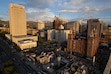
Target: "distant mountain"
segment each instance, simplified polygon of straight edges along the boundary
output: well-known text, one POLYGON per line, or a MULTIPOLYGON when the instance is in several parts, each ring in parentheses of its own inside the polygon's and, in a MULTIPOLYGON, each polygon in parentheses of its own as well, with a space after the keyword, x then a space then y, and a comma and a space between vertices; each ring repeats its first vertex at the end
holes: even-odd
POLYGON ((4 26, 4 25, 8 27, 9 27, 9 21, 6 21, 0 20, 0 26, 4 26))

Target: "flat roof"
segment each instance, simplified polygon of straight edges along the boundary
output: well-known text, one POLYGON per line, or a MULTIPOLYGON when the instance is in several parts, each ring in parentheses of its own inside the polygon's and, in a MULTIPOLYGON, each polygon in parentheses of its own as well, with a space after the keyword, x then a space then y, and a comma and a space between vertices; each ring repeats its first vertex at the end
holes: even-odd
POLYGON ((21 38, 30 37, 34 37, 36 36, 28 35, 24 35, 20 36, 12 36, 16 38, 21 38))
MULTIPOLYGON (((35 37, 37 36, 29 35, 23 35, 19 36, 14 36, 12 37, 19 38, 30 37, 35 37)), ((12 35, 10 34, 5 34, 10 36, 12 35)))

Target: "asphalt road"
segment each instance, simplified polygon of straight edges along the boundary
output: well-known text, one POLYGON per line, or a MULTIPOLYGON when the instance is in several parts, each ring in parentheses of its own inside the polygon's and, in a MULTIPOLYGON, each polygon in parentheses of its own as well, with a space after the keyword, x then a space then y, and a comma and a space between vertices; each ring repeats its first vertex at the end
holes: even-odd
POLYGON ((15 67, 17 70, 19 74, 37 74, 37 72, 36 68, 33 63, 30 62, 29 64, 29 61, 25 60, 22 60, 27 58, 25 57, 24 56, 19 53, 21 52, 17 52, 16 49, 12 48, 11 47, 6 41, 1 38, 0 39, 0 49, 13 61, 15 65, 15 67), (12 52, 12 50, 15 50, 15 52, 12 52))

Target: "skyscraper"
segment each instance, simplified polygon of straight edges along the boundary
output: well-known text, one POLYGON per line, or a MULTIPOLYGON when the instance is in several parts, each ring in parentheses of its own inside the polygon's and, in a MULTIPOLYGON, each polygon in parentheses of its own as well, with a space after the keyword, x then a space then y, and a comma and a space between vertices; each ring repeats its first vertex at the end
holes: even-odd
POLYGON ((89 57, 93 57, 97 52, 98 47, 99 45, 100 37, 98 36, 97 29, 94 28, 91 32, 89 37, 87 39, 87 54, 85 54, 89 57))
POLYGON ((80 20, 76 21, 74 21, 68 22, 64 24, 65 29, 68 29, 73 30, 77 33, 81 32, 80 31, 80 26, 82 25, 80 20))
POLYGON ((10 4, 9 7, 9 17, 10 29, 10 33, 12 36, 16 36, 27 35, 26 22, 26 13, 24 7, 24 6, 16 4, 10 4))
POLYGON ((90 34, 94 28, 97 30, 97 34, 98 34, 100 38, 101 36, 101 34, 103 30, 103 21, 100 19, 89 19, 87 22, 87 31, 88 29, 87 34, 87 38, 88 36, 89 38, 90 34))
POLYGON ((27 35, 27 31, 26 20, 26 13, 24 7, 24 6, 16 4, 10 4, 9 7, 9 18, 10 30, 10 34, 6 34, 5 36, 10 40, 16 44, 17 44, 17 47, 18 45, 21 49, 22 50, 28 48, 36 47, 37 46, 37 42, 38 38, 37 36, 27 35))
POLYGON ((101 36, 101 34, 103 30, 103 21, 100 19, 89 19, 87 22, 87 56, 89 57, 93 57, 97 52, 97 48, 98 50, 99 43, 101 36))

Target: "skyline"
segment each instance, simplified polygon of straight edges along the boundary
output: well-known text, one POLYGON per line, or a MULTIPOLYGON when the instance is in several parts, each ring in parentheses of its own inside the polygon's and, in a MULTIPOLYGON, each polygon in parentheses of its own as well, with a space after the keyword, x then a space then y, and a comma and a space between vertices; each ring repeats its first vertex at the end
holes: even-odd
POLYGON ((92 1, 86 0, 59 0, 61 1, 55 0, 32 0, 34 1, 29 0, 25 1, 27 0, 8 0, 6 1, 0 1, 2 4, 1 3, 0 8, 2 12, 0 12, 0 19, 6 20, 10 19, 8 17, 8 5, 11 3, 15 3, 20 4, 24 6, 25 6, 25 8, 27 15, 27 20, 34 20, 32 21, 40 20, 53 20, 54 18, 54 16, 59 16, 60 13, 60 17, 62 17, 68 20, 76 20, 80 19, 95 18, 102 18, 103 20, 103 21, 111 23, 110 21, 111 19, 111 14, 110 16, 111 10, 111 4, 110 6, 111 0, 103 1, 105 0, 90 0, 92 1))
MULTIPOLYGON (((52 0, 40 0, 42 1, 34 0, 29 0, 27 1, 23 0, 17 1, 18 0, 13 1, 11 0, 8 2, 2 3, 1 8, 2 6, 0 14, 2 14, 0 18, 0 61, 0 74, 14 73, 15 74, 111 74, 111 25, 110 19, 111 21, 109 10, 110 12, 110 7, 107 6, 101 7, 97 1, 94 6, 93 3, 91 8, 90 6, 91 6, 90 2, 88 3, 87 2, 87 0, 61 0, 61 2, 56 0, 50 1, 52 0), (106 21, 102 20, 102 16, 106 21), (105 14, 100 14, 100 13, 104 13, 105 14), (46 20, 50 20, 51 21, 46 21, 46 20), (89 4, 89 6, 85 5, 89 4), (85 8, 84 5, 86 6, 85 8), (75 8, 73 7, 76 6, 75 8), (102 11, 107 11, 105 12, 102 11), (66 18, 67 20, 64 19, 66 18)), ((100 4, 108 4, 109 1, 105 3, 101 0, 100 4)), ((91 0, 91 2, 95 2, 95 0, 91 0)))

